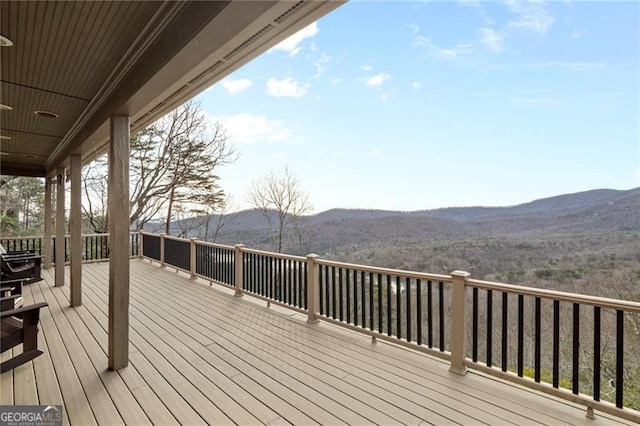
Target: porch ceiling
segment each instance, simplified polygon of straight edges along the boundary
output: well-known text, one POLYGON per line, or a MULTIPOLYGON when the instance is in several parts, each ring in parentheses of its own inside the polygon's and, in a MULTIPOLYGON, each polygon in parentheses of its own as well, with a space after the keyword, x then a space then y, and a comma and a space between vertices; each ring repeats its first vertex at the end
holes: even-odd
POLYGON ((70 154, 81 154, 85 162, 106 151, 108 140, 108 118, 113 114, 130 115, 132 133, 149 124, 181 103, 194 96, 287 37, 339 6, 344 1, 284 1, 115 1, 101 2, 1 1, 0 6, 0 34, 13 42, 13 46, 0 48, 0 103, 13 109, 0 109, 0 173, 40 176, 52 175, 57 167, 66 166, 70 154), (58 118, 36 116, 36 111, 54 112, 58 118))

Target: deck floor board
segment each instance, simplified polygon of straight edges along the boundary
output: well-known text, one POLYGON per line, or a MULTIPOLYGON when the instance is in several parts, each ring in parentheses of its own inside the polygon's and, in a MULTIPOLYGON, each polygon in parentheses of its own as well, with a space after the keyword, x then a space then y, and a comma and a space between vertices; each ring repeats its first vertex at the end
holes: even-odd
MULTIPOLYGON (((41 311, 39 346, 45 353, 41 357, 0 377, 1 404, 63 404, 66 424, 141 424, 247 424, 425 424, 613 424, 622 422, 599 413, 595 421, 587 419, 583 407, 475 372, 460 377, 448 371, 448 364, 425 354, 385 342, 372 343, 370 337, 326 323, 307 324, 304 315, 277 307, 267 308, 264 302, 250 297, 233 297, 231 290, 200 279, 192 280, 185 274, 144 261, 132 260, 130 296, 130 365, 117 372, 107 371, 108 311, 108 263, 83 264, 83 306, 69 308, 69 286, 53 288, 53 270, 43 271, 44 281, 25 287, 25 304, 46 300, 50 306, 41 311)), ((7 360, 11 350, 1 355, 7 360)))

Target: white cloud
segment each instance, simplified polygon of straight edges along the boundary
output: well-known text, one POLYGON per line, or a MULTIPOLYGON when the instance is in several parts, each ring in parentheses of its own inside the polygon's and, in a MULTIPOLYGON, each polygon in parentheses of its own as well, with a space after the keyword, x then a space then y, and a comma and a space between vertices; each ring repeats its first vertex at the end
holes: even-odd
POLYGON ((394 92, 392 91, 388 91, 381 94, 380 95, 380 99, 382 100, 386 100, 391 98, 394 94, 394 92))
POLYGON ((331 60, 331 56, 325 53, 322 53, 319 58, 313 61, 313 65, 314 65, 316 69, 316 73, 312 78, 312 79, 316 79, 320 77, 327 69, 327 68, 326 64, 331 60))
POLYGON ((414 44, 427 48, 428 51, 437 56, 448 58, 455 58, 459 56, 467 55, 471 53, 473 49, 473 44, 458 44, 449 48, 443 48, 439 47, 432 43, 430 39, 423 36, 419 35, 415 37, 414 44))
POLYGON ((360 68, 365 71, 370 71, 372 68, 372 66, 368 64, 362 64, 360 68))
POLYGON ((236 80, 224 79, 220 83, 231 95, 239 93, 251 87, 252 83, 250 79, 246 78, 236 80))
POLYGON ((276 120, 270 119, 264 116, 255 115, 248 113, 241 113, 227 116, 212 117, 212 122, 218 121, 223 125, 230 140, 235 143, 251 144, 261 142, 280 142, 289 139, 292 135, 292 133, 283 120, 276 120))
POLYGON ((330 80, 330 83, 334 85, 339 83, 343 81, 344 79, 341 77, 335 77, 330 80))
POLYGON ((422 83, 415 81, 413 83, 412 81, 411 88, 414 90, 418 90, 422 88, 422 83))
POLYGON ((494 29, 490 28, 480 28, 478 31, 479 38, 481 43, 486 46, 490 49, 497 52, 502 50, 502 38, 494 29))
POLYGON ((517 28, 528 32, 532 32, 541 34, 545 34, 548 29, 556 19, 544 8, 543 2, 523 2, 516 0, 507 0, 506 3, 510 9, 517 17, 507 25, 507 28, 517 28))
POLYGON ((277 97, 294 97, 296 98, 301 97, 307 93, 307 87, 301 85, 290 77, 282 80, 278 80, 274 78, 270 78, 267 82, 267 92, 271 95, 277 97))
POLYGON ((384 82, 391 78, 392 77, 388 74, 383 72, 374 76, 370 77, 366 79, 366 85, 370 87, 377 87, 381 86, 384 82))
POLYGON ((294 56, 302 50, 302 47, 300 47, 300 43, 305 39, 315 36, 319 31, 316 21, 281 42, 272 48, 274 50, 280 50, 284 51, 289 54, 290 58, 294 56))

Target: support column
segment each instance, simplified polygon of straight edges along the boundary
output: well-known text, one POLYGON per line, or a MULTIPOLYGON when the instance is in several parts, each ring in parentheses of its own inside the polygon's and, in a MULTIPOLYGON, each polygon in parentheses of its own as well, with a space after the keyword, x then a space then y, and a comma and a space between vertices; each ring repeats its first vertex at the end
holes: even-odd
POLYGON ((471 275, 463 271, 455 271, 451 273, 452 281, 451 323, 451 362, 449 371, 462 375, 466 373, 465 359, 466 355, 465 342, 466 344, 466 279, 471 275))
POLYGON ((108 196, 110 257, 109 268, 108 369, 116 370, 128 366, 129 342, 129 286, 130 280, 129 259, 129 216, 130 212, 129 201, 129 167, 130 129, 128 116, 112 116, 110 122, 111 137, 109 149, 108 196))
POLYGON ((319 267, 317 263, 319 256, 316 254, 308 254, 307 257, 307 303, 308 317, 307 322, 312 323, 320 322, 317 316, 319 312, 319 288, 318 277, 319 267))
POLYGON ((234 263, 235 287, 235 291, 234 296, 241 297, 243 296, 243 286, 244 276, 243 278, 244 264, 243 252, 242 250, 245 246, 242 244, 237 244, 234 248, 234 263))
POLYGON ((70 305, 74 307, 81 305, 82 299, 82 239, 81 235, 82 223, 81 200, 81 155, 71 155, 70 160, 71 183, 70 226, 70 288, 70 305))
POLYGON ((52 265, 52 193, 51 180, 47 177, 45 177, 45 200, 44 213, 45 217, 44 222, 44 237, 42 254, 44 259, 44 269, 50 269, 52 265))
POLYGON ((65 182, 65 173, 64 168, 57 169, 56 184, 56 216, 55 223, 56 229, 55 234, 56 238, 55 253, 55 287, 64 286, 65 251, 65 182))

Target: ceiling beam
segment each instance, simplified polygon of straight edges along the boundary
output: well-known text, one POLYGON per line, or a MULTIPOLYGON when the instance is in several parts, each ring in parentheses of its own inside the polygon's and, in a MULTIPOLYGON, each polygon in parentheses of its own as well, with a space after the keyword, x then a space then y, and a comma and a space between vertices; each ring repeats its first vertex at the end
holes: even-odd
POLYGON ((0 173, 3 175, 19 176, 42 177, 46 177, 46 172, 44 166, 13 163, 8 163, 3 160, 0 166, 0 173))

